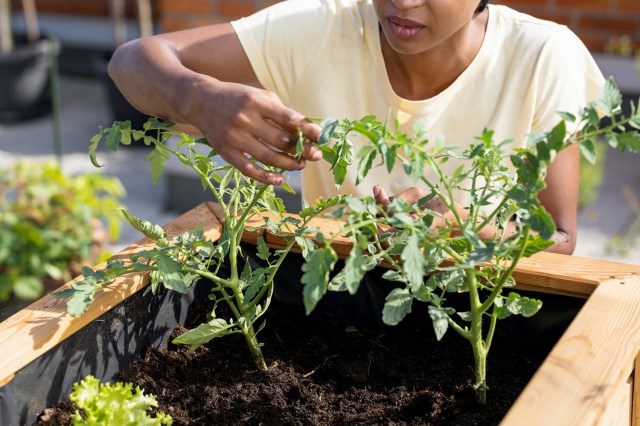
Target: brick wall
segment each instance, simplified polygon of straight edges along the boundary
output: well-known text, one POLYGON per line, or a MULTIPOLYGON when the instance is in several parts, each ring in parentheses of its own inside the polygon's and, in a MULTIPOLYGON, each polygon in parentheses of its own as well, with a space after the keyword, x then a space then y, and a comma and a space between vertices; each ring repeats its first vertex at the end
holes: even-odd
MULTIPOLYGON (((640 0, 491 0, 494 2, 508 5, 516 9, 544 19, 552 20, 566 25, 579 35, 588 48, 594 51, 602 51, 607 41, 612 37, 628 34, 639 48, 640 46, 640 0)), ((161 26, 165 32, 239 18, 274 3, 279 0, 159 0, 161 12, 161 26)))
MULTIPOLYGON (((636 47, 640 47, 640 0, 490 0, 493 2, 506 4, 516 9, 545 19, 549 19, 567 25, 575 32, 592 51, 602 51, 609 38, 627 34, 631 37, 636 47)), ((153 0, 154 14, 163 31, 171 31, 234 19, 250 14, 280 0, 153 0)), ((39 10, 45 12, 95 16, 108 16, 109 0, 36 0, 39 10)), ((135 0, 127 0, 128 17, 136 17, 135 0)), ((19 7, 19 0, 13 0, 14 6, 19 7)))
MULTIPOLYGON (((107 17, 110 13, 110 0, 36 0, 36 5, 38 12, 48 13, 63 14, 97 17, 107 17)), ((136 0, 125 0, 127 17, 134 18, 137 16, 137 9, 136 0)), ((11 0, 14 9, 19 10, 21 7, 21 0, 11 0)), ((151 2, 155 6, 155 0, 151 2)), ((176 0, 177 3, 182 0, 176 0)))
POLYGON ((158 0, 159 8, 161 12, 160 25, 163 31, 171 31, 214 23, 223 22, 246 16, 266 7, 279 2, 279 0, 158 0))
POLYGON ((541 18, 555 21, 566 25, 576 33, 591 51, 602 51, 610 38, 625 35, 630 36, 636 48, 640 48, 640 0, 496 0, 495 3, 505 4, 515 9, 541 18))

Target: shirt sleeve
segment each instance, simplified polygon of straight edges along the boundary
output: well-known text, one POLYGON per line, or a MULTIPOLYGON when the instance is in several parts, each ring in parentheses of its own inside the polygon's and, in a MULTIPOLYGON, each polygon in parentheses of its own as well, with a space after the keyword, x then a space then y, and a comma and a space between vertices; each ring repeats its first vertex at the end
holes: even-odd
POLYGON ((551 130, 561 120, 557 112, 567 112, 575 115, 592 101, 597 100, 605 83, 605 79, 591 55, 579 38, 566 27, 560 26, 549 39, 541 51, 538 63, 537 82, 539 86, 536 109, 532 132, 542 132, 551 130))
POLYGON ((324 0, 288 0, 276 4, 250 16, 231 23, 246 53, 259 81, 265 89, 276 92, 286 104, 300 77, 312 62, 318 49, 318 44, 324 41, 329 30, 329 10, 332 6, 331 2, 324 0))

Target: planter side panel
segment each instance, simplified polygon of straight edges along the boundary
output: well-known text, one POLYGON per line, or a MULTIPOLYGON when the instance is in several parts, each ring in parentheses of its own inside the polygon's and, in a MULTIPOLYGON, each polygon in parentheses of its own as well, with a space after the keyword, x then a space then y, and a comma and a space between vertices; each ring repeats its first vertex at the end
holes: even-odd
POLYGON ((149 288, 130 297, 121 304, 77 332, 18 372, 10 383, 0 389, 0 419, 3 425, 13 425, 34 424, 43 406, 52 406, 62 400, 67 400, 74 384, 90 373, 104 381, 112 381, 119 371, 138 359, 148 346, 161 347, 166 344, 167 338, 176 325, 184 323, 190 312, 201 300, 205 300, 209 290, 206 285, 199 285, 189 293, 184 295, 164 290, 153 296, 149 288))
POLYGON ((614 424, 629 424, 631 419, 631 385, 628 380, 633 371, 633 365, 640 349, 640 277, 633 276, 623 281, 614 280, 602 283, 589 299, 510 410, 501 425, 563 425, 610 424, 617 419, 627 419, 614 424))
POLYGON ((603 426, 614 426, 631 425, 632 408, 631 406, 633 386, 632 376, 630 376, 628 381, 620 385, 609 403, 606 411, 602 417, 603 421, 599 424, 603 426))

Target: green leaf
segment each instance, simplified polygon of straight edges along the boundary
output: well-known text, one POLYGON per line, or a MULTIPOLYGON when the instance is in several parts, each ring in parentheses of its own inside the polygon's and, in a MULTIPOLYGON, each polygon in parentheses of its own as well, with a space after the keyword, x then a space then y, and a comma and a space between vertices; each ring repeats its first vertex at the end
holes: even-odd
POLYGON ((162 412, 157 412, 155 417, 148 416, 147 410, 158 407, 157 398, 151 394, 144 394, 143 390, 138 387, 133 390, 133 384, 118 382, 114 384, 108 383, 102 383, 90 374, 80 382, 74 384, 70 398, 82 411, 82 416, 77 409, 72 418, 74 426, 89 425, 141 425, 150 426, 171 425, 173 421, 171 417, 162 412))
POLYGON ((250 274, 247 281, 248 285, 245 291, 244 296, 244 304, 250 303, 252 300, 258 293, 266 283, 267 274, 267 270, 263 268, 258 268, 250 274))
POLYGON ((126 209, 120 207, 119 211, 124 215, 127 220, 134 228, 142 233, 147 237, 166 246, 167 242, 167 235, 165 231, 158 225, 154 225, 147 221, 142 220, 136 217, 131 215, 126 209))
POLYGON ((120 129, 117 125, 115 125, 107 130, 107 135, 105 139, 105 145, 111 152, 116 152, 119 146, 122 137, 122 133, 120 129))
POLYGON ((467 268, 472 268, 482 263, 490 261, 495 253, 496 248, 496 244, 490 241, 483 242, 483 246, 475 247, 467 256, 464 262, 460 267, 467 268))
POLYGON ((383 272, 382 278, 389 281, 393 281, 398 282, 407 283, 407 280, 404 275, 394 270, 387 270, 384 274, 383 272))
POLYGON ((564 121, 560 121, 551 131, 548 136, 548 140, 549 148, 556 151, 560 151, 562 149, 566 135, 566 124, 564 121))
POLYGON ((520 315, 526 317, 530 317, 536 314, 540 309, 543 303, 539 300, 526 297, 522 297, 516 293, 511 292, 508 297, 506 301, 506 307, 512 314, 516 315, 520 315))
POLYGON ((261 259, 267 261, 268 261, 270 256, 270 252, 268 247, 265 242, 263 237, 261 236, 260 236, 257 241, 257 256, 261 259))
POLYGON ((524 253, 523 252, 524 257, 528 257, 534 254, 542 251, 549 247, 550 247, 554 244, 554 240, 546 240, 542 237, 535 235, 537 236, 530 236, 527 243, 524 253))
POLYGON ((582 141, 579 146, 581 152, 583 156, 589 163, 594 164, 596 163, 596 148, 594 143, 591 139, 587 139, 589 140, 582 141))
POLYGON ((154 149, 146 156, 150 163, 152 176, 154 184, 157 184, 166 166, 167 160, 169 158, 169 154, 167 153, 165 148, 162 147, 162 145, 156 145, 155 149, 154 149))
POLYGON ((597 102, 598 104, 608 117, 614 116, 614 111, 621 105, 622 101, 622 95, 620 91, 614 81, 612 77, 609 77, 606 82, 602 90, 599 98, 597 102))
POLYGON ((353 295, 357 292, 359 285, 368 269, 369 261, 363 254, 362 250, 358 244, 354 244, 348 257, 345 263, 344 272, 345 270, 345 285, 350 294, 353 295))
POLYGON ((321 123, 322 128, 322 132, 320 137, 317 142, 321 145, 325 145, 329 143, 332 136, 335 130, 338 125, 338 120, 332 119, 327 119, 321 123))
POLYGON ((71 316, 78 317, 85 313, 93 299, 95 294, 100 288, 101 286, 98 282, 95 277, 87 277, 83 280, 72 283, 72 288, 75 290, 67 302, 67 311, 71 316))
POLYGON ((445 271, 432 275, 427 282, 427 287, 433 291, 436 288, 440 288, 448 292, 453 292, 468 291, 468 284, 466 281, 466 274, 464 270, 452 270, 450 271, 445 271))
POLYGON ((466 311, 464 312, 457 312, 457 314, 463 321, 467 322, 471 322, 472 320, 472 314, 470 311, 466 311))
POLYGON ((564 120, 572 123, 576 121, 576 116, 573 114, 566 112, 565 112, 560 111, 556 113, 564 120))
POLYGON ((327 291, 329 279, 329 274, 333 269, 337 260, 337 256, 334 250, 330 247, 324 247, 313 252, 309 258, 302 266, 303 274, 301 278, 301 282, 304 286, 303 297, 307 315, 311 313, 317 304, 327 291))
POLYGON ((405 288, 396 288, 389 293, 385 299, 382 316, 383 322, 388 325, 396 325, 403 320, 406 315, 411 312, 411 309, 413 298, 409 290, 405 288))
POLYGON ((358 157, 360 157, 360 160, 357 172, 356 181, 356 185, 360 184, 369 172, 371 169, 374 160, 376 156, 377 152, 376 148, 372 146, 364 146, 358 153, 358 157))
POLYGON ((309 257, 312 251, 316 249, 316 245, 314 241, 308 238, 303 237, 299 236, 295 236, 295 240, 298 245, 302 250, 302 255, 305 260, 309 257))
POLYGON ((418 291, 423 282, 423 276, 424 258, 422 253, 420 250, 420 240, 417 234, 412 233, 407 242, 405 247, 402 252, 401 257, 405 271, 406 271, 410 287, 415 291, 418 291))
POLYGON ((435 334, 438 341, 440 341, 446 333, 448 326, 448 321, 449 317, 447 313, 446 309, 440 307, 432 306, 428 306, 428 312, 431 319, 435 334))
POLYGON ((418 291, 413 291, 411 292, 413 297, 418 300, 424 302, 430 302, 432 298, 431 294, 431 290, 425 285, 423 283, 418 291))
POLYGON ((346 282, 346 271, 344 267, 343 269, 333 276, 328 285, 328 291, 339 292, 347 291, 346 282))
POLYGON ((167 288, 183 294, 186 293, 188 282, 185 277, 181 272, 182 267, 179 263, 162 252, 159 252, 157 259, 159 278, 167 288))
POLYGON ((185 344, 190 345, 189 353, 194 352, 198 347, 211 341, 212 339, 225 336, 229 334, 232 324, 228 324, 226 320, 220 318, 216 318, 208 322, 201 324, 197 327, 175 338, 171 343, 178 344, 185 344))
POLYGON ((56 292, 51 293, 51 296, 59 298, 65 298, 70 297, 77 292, 74 289, 70 288, 67 289, 56 292))
POLYGON ((44 263, 43 268, 47 275, 52 278, 57 280, 61 279, 63 275, 61 269, 58 267, 54 265, 49 263, 44 263))
POLYGON ((90 139, 89 154, 91 162, 94 166, 98 168, 102 167, 97 161, 97 153, 96 155, 98 145, 104 133, 100 132, 101 133, 97 134, 90 139))
POLYGON ((621 133, 616 136, 619 146, 620 150, 635 153, 640 153, 640 133, 636 131, 626 131, 628 132, 621 133))
POLYGON ((542 239, 548 240, 552 237, 556 230, 555 224, 551 216, 543 207, 539 206, 534 208, 529 212, 530 216, 528 220, 532 230, 537 231, 542 239))
POLYGON ((498 319, 503 319, 511 315, 520 315, 526 317, 530 317, 536 314, 542 306, 542 302, 539 300, 526 297, 521 297, 518 293, 511 292, 507 298, 502 297, 495 300, 495 304, 498 316, 498 319))

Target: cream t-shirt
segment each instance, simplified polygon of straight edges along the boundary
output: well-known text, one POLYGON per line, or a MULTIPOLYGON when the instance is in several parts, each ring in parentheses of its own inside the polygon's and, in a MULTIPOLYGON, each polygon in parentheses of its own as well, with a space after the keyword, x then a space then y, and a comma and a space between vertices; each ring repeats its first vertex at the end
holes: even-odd
MULTIPOLYGON (((394 93, 388 78, 381 50, 378 20, 371 0, 286 0, 232 24, 264 89, 277 93, 285 104, 307 116, 357 119, 373 113, 381 120, 400 121, 401 130, 411 135, 414 122, 422 119, 427 130, 426 139, 435 140, 440 134, 450 146, 467 146, 486 128, 494 130, 497 141, 515 137, 510 149, 525 146, 528 133, 552 130, 560 119, 556 111, 576 112, 599 95, 604 78, 585 46, 567 27, 519 13, 505 6, 490 5, 486 34, 479 52, 464 72, 446 90, 431 98, 418 101, 405 100, 394 93)), ((355 182, 357 166, 353 166, 340 190, 336 190, 327 162, 309 162, 302 174, 303 197, 310 202, 321 196, 326 198, 335 194, 371 195, 373 185, 380 183, 390 195, 416 185, 399 166, 390 174, 380 166, 356 187, 355 182)), ((445 174, 451 172, 461 163, 449 160, 444 169, 445 174)), ((353 142, 356 152, 364 140, 357 139, 353 142)), ((459 198, 458 202, 466 204, 466 200, 459 198)))

